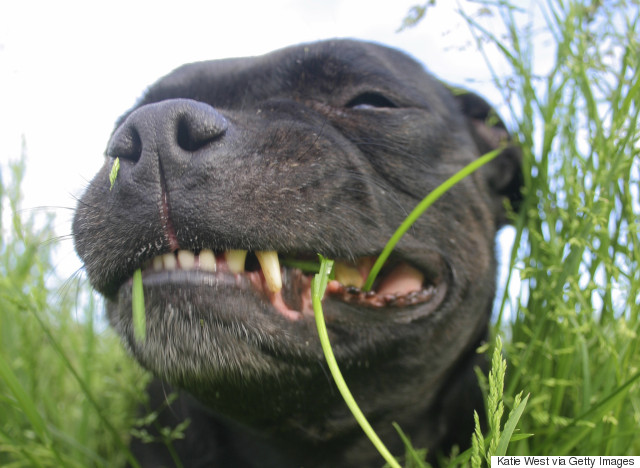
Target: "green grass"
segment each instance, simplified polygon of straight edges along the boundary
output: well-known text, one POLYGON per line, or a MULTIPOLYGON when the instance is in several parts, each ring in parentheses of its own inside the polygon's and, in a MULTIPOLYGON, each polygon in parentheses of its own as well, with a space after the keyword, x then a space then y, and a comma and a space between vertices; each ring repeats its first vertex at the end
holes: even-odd
POLYGON ((494 334, 505 336, 505 353, 511 369, 507 377, 504 398, 508 405, 521 389, 532 395, 520 422, 520 431, 535 435, 510 445, 509 454, 556 455, 627 455, 640 453, 640 354, 638 348, 640 298, 639 237, 640 199, 638 195, 640 174, 640 82, 639 3, 622 1, 618 9, 550 0, 537 6, 544 12, 547 34, 556 46, 555 59, 547 75, 536 75, 535 48, 543 32, 522 26, 527 15, 501 2, 485 6, 505 27, 507 37, 495 37, 480 16, 465 15, 483 50, 493 47, 500 50, 512 72, 508 77, 494 75, 496 87, 503 90, 515 131, 524 151, 526 194, 523 208, 515 221, 517 236, 511 264, 520 273, 524 294, 505 298, 494 334), (512 318, 506 322, 502 317, 507 303, 513 303, 512 318))
POLYGON ((98 308, 86 285, 72 280, 60 289, 49 284, 62 284, 56 280, 51 263, 52 240, 55 236, 52 227, 53 217, 38 218, 34 215, 20 216, 20 184, 24 171, 24 162, 0 167, 0 206, 5 211, 0 218, 1 227, 0 252, 0 466, 14 467, 55 466, 81 467, 122 466, 127 455, 127 432, 134 422, 136 406, 141 402, 146 380, 144 373, 127 357, 117 337, 110 331, 103 332, 104 318, 97 316, 98 308))
POLYGON ((400 468, 400 466, 393 456, 379 438, 360 409, 352 395, 339 369, 338 364, 331 347, 322 308, 322 301, 333 265, 333 261, 321 257, 320 270, 313 278, 311 287, 312 291, 312 299, 316 323, 318 330, 319 336, 325 356, 327 364, 338 389, 357 422, 370 440, 382 456, 392 468, 400 468))
POLYGON ((383 266, 400 239, 425 211, 443 195, 447 191, 457 183, 474 172, 481 167, 488 163, 500 154, 500 149, 496 149, 482 156, 469 164, 438 186, 421 201, 409 214, 393 234, 374 263, 363 287, 363 291, 369 291, 383 266))
POLYGON ((144 341, 146 337, 146 318, 144 300, 144 296, 141 269, 137 269, 133 274, 132 295, 132 313, 134 329, 134 337, 139 341, 144 341))
MULTIPOLYGON (((639 3, 623 2, 615 8, 549 0, 535 3, 544 12, 545 28, 527 28, 528 14, 503 2, 473 2, 463 14, 483 53, 493 48, 502 55, 509 73, 494 74, 496 88, 504 92, 504 116, 524 152, 525 197, 521 212, 513 218, 517 238, 511 259, 511 281, 518 279, 522 288, 512 296, 508 287, 492 331, 495 339, 484 351, 492 357, 492 375, 480 378, 486 393, 489 432, 474 434, 472 449, 442 462, 451 466, 485 466, 490 454, 530 455, 627 455, 640 454, 640 352, 639 348, 640 270, 639 220, 640 216, 640 84, 639 3), (538 72, 536 48, 542 34, 554 47, 554 56, 544 73, 538 72), (502 26, 507 34, 494 35, 502 26)), ((122 467, 129 456, 126 446, 131 433, 142 431, 136 414, 148 376, 127 357, 114 333, 107 329, 86 282, 57 280, 51 263, 53 216, 41 218, 21 210, 19 188, 25 164, 17 163, 0 168, 0 467, 122 467)), ((423 466, 424 451, 408 450, 406 466, 423 466)), ((167 439, 179 436, 179 428, 167 428, 167 439)))
POLYGON ((109 175, 110 187, 110 192, 113 188, 119 171, 120 165, 120 163, 119 158, 116 157, 113 162, 112 167, 112 168, 109 175))

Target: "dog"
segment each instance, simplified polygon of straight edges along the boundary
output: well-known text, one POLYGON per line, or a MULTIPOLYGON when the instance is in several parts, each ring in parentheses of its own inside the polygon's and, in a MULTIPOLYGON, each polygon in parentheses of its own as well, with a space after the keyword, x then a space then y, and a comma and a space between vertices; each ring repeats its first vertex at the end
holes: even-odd
MULTIPOLYGON (((310 296, 311 273, 299 263, 314 264, 319 253, 336 261, 323 303, 330 340, 346 382, 369 421, 394 454, 401 457, 405 450, 392 424, 396 421, 417 448, 428 448, 432 455, 454 444, 468 445, 473 427, 473 411, 483 407, 474 369, 485 361, 476 351, 486 337, 496 288, 495 234, 507 221, 506 202, 517 208, 522 182, 520 155, 493 109, 481 97, 446 86, 405 53, 377 44, 343 39, 294 46, 256 57, 208 61, 184 65, 149 87, 136 105, 118 120, 107 147, 105 162, 79 201, 73 222, 74 243, 93 287, 105 297, 108 319, 134 357, 158 378, 150 387, 151 403, 159 406, 173 387, 182 393, 161 415, 158 423, 171 425, 190 419, 184 438, 173 445, 185 467, 325 467, 378 466, 384 463, 350 414, 328 372, 318 338, 310 296), (445 193, 400 240, 369 293, 363 290, 364 278, 392 234, 418 202, 451 175, 486 152, 502 147, 501 155, 445 193), (135 337, 132 316, 132 274, 142 269, 146 324, 145 337, 135 337), (116 157, 121 165, 112 185, 109 176, 116 157)), ((161 444, 133 441, 131 448, 143 466, 174 466, 169 452, 161 444)))

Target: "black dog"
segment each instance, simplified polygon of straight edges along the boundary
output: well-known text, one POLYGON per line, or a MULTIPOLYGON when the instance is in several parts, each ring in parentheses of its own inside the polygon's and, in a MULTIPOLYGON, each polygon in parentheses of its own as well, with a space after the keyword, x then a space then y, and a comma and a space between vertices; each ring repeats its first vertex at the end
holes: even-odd
MULTIPOLYGON (((79 202, 73 226, 76 246, 93 286, 104 295, 111 324, 121 335, 135 357, 162 381, 189 392, 176 401, 161 423, 191 418, 185 439, 175 444, 184 466, 326 467, 383 465, 351 416, 327 372, 310 306, 309 276, 291 262, 317 260, 317 252, 336 260, 335 276, 325 295, 324 310, 334 351, 350 389, 375 428, 396 456, 404 452, 391 423, 396 420, 417 446, 435 450, 453 443, 469 443, 473 410, 482 407, 473 368, 481 362, 475 350, 485 336, 493 300, 495 279, 494 236, 505 220, 504 199, 519 200, 521 179, 519 157, 515 149, 506 148, 499 158, 449 191, 416 223, 398 245, 370 294, 360 289, 373 260, 414 205, 449 176, 507 138, 506 129, 483 100, 472 94, 451 91, 405 54, 377 45, 344 39, 288 48, 260 57, 203 62, 183 66, 151 86, 137 105, 120 119, 108 145, 105 164, 79 202), (132 273, 143 268, 147 326, 145 340, 134 339, 131 300, 132 273), (109 175, 115 157, 121 168, 111 189, 109 175)), ((144 466, 170 466, 170 456, 158 446, 133 443, 144 466)), ((151 388, 157 397, 168 391, 164 383, 151 388)))

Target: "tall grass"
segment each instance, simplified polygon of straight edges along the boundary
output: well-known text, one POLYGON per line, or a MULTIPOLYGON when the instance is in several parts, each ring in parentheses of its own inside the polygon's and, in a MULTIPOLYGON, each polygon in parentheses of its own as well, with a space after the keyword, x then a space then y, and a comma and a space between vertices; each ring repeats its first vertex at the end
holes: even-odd
POLYGON ((639 350, 640 272, 640 189, 640 4, 636 2, 590 2, 550 0, 533 4, 527 12, 506 2, 476 2, 481 8, 478 15, 463 13, 484 54, 491 48, 499 50, 511 72, 505 76, 494 72, 494 81, 510 111, 516 138, 521 142, 524 154, 526 193, 523 209, 515 220, 517 232, 511 267, 520 275, 521 289, 517 297, 506 297, 494 334, 505 336, 505 352, 509 366, 504 398, 509 403, 521 389, 531 396, 518 428, 535 436, 511 444, 510 454, 559 455, 640 455, 640 354, 639 350), (537 48, 545 39, 554 45, 555 60, 544 74, 538 74, 540 56, 537 48), (538 13, 544 20, 544 29, 530 28, 527 22, 538 13), (506 34, 498 37, 485 21, 499 22, 506 34), (511 321, 502 317, 508 303, 513 306, 511 321))
POLYGON ((135 422, 135 409, 142 399, 146 379, 140 369, 125 354, 118 339, 109 331, 101 333, 103 319, 97 315, 98 308, 85 285, 71 281, 64 288, 51 290, 49 285, 57 283, 51 263, 54 234, 52 227, 53 216, 36 219, 36 214, 22 211, 20 187, 25 168, 24 159, 0 169, 0 222, 0 467, 104 467, 123 466, 128 453, 126 442, 129 429, 135 422))

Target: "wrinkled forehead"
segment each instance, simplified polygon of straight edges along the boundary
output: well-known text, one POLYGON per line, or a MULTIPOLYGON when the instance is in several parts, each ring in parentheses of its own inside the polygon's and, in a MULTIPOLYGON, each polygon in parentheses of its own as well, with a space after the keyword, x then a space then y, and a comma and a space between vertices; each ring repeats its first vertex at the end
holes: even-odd
POLYGON ((419 107, 426 94, 440 93, 442 86, 426 72, 420 64, 402 52, 375 44, 346 40, 336 40, 289 47, 262 56, 208 61, 184 65, 158 81, 150 87, 138 105, 174 98, 187 98, 205 102, 220 108, 241 108, 253 103, 281 97, 320 100, 335 104, 348 99, 358 92, 373 91, 388 93, 397 100, 399 105, 410 104, 419 107))

